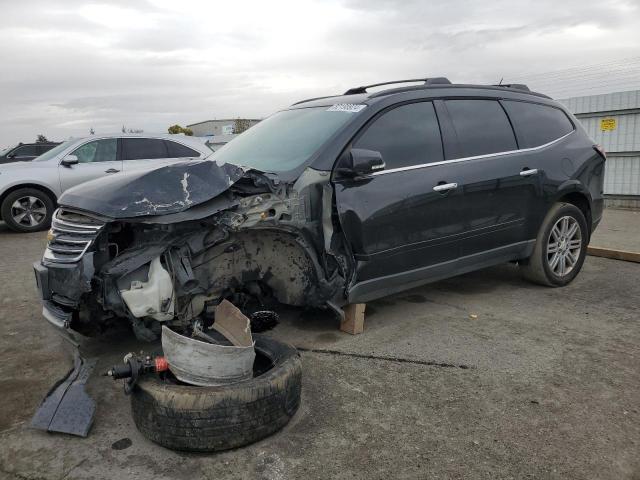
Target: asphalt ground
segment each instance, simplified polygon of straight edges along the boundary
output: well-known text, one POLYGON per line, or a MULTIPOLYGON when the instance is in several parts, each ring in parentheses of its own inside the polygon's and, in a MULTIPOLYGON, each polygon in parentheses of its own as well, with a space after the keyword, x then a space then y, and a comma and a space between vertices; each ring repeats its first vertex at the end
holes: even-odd
MULTIPOLYGON (((583 479, 640 479, 640 264, 588 256, 579 278, 562 290, 532 285, 521 279, 515 265, 503 265, 432 284, 373 302, 367 305, 365 333, 354 337, 337 330, 337 321, 325 311, 284 310, 281 323, 269 334, 300 347, 303 361, 302 407, 285 430, 256 444, 219 454, 188 454, 169 451, 146 440, 135 428, 121 384, 94 374, 87 389, 97 402, 97 415, 88 439, 39 432, 29 428, 30 417, 54 381, 65 374, 71 363, 62 341, 42 318, 30 263, 41 258, 46 233, 12 234, 0 223, 0 396, 0 478, 39 479, 168 479, 172 478, 251 479, 525 478, 583 479)), ((98 358, 97 374, 120 361, 125 352, 151 348, 122 333, 84 342, 84 348, 98 358)))

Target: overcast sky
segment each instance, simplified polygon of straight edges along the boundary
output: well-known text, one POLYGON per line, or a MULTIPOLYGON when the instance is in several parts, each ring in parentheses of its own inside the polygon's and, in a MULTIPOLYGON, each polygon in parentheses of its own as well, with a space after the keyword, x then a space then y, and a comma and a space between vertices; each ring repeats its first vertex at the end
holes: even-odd
POLYGON ((531 86, 556 97, 640 88, 640 0, 490 0, 325 0, 243 1, 171 0, 116 0, 93 3, 85 0, 0 0, 0 147, 14 143, 33 141, 39 132, 54 140, 86 134, 92 126, 97 133, 118 131, 123 126, 157 132, 174 123, 186 124, 212 118, 261 117, 303 98, 338 93, 354 86, 386 80, 445 75, 455 82, 492 83, 528 80, 531 86))

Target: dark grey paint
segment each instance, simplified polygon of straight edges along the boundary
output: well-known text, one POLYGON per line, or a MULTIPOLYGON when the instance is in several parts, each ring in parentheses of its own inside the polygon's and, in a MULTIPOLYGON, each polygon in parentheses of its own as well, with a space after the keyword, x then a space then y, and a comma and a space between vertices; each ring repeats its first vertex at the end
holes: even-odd
POLYGON ((134 170, 84 183, 68 190, 60 197, 59 204, 111 218, 126 218, 156 215, 164 215, 177 213, 199 205, 220 195, 241 178, 244 172, 241 168, 230 164, 219 166, 213 161, 206 160, 194 162, 183 162, 165 166, 151 170, 134 170))

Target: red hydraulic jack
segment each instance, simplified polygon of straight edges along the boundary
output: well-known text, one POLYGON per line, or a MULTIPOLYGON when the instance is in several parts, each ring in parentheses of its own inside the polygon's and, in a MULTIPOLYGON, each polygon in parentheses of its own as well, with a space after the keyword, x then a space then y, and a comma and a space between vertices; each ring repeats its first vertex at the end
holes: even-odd
POLYGON ((149 373, 157 373, 169 370, 168 362, 164 356, 159 356, 154 358, 150 356, 146 356, 142 359, 132 353, 128 353, 123 359, 124 365, 114 366, 103 375, 110 376, 115 380, 124 379, 124 391, 128 396, 132 391, 140 376, 149 373))

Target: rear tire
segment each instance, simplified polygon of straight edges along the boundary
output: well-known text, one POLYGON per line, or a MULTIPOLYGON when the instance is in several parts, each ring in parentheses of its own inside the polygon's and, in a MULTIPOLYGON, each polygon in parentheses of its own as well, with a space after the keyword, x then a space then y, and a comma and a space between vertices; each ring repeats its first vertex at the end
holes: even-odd
POLYGON ((532 255, 525 261, 519 263, 523 276, 534 283, 552 287, 560 287, 568 284, 577 276, 581 269, 585 259, 589 236, 587 222, 582 211, 572 204, 564 203, 556 203, 550 210, 544 220, 538 234, 532 255))
POLYGON ((7 226, 14 231, 23 233, 40 231, 49 228, 55 206, 54 202, 48 194, 41 190, 34 188, 20 188, 8 194, 5 198, 0 208, 1 215, 7 226))
POLYGON ((162 381, 155 375, 141 378, 131 396, 133 418, 137 427, 145 437, 167 448, 185 451, 208 452, 236 448, 259 440, 277 431, 286 425, 299 407, 301 388, 301 362, 297 349, 259 334, 254 336, 256 350, 270 359, 273 365, 268 371, 254 378, 234 384, 214 387, 199 387, 162 381))

